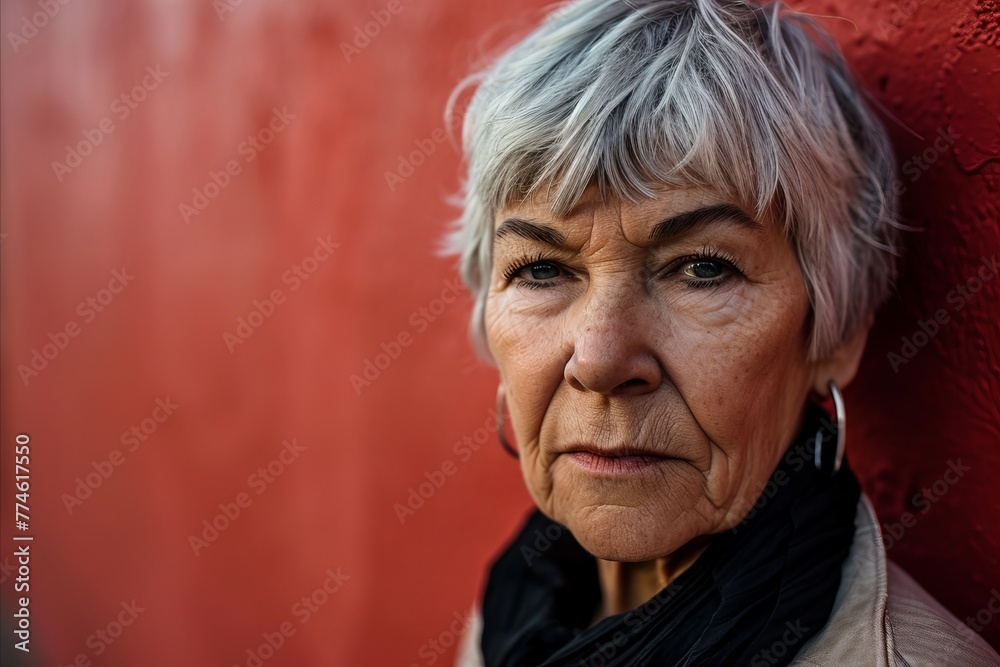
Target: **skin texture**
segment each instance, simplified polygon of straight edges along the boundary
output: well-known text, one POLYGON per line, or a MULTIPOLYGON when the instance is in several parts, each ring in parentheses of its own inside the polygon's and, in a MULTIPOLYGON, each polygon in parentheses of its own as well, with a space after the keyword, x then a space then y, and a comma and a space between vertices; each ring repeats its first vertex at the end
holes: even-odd
POLYGON ((844 386, 853 375, 864 341, 863 332, 830 359, 817 363, 806 360, 810 303, 796 255, 781 231, 768 221, 742 221, 735 214, 693 226, 653 244, 649 234, 662 220, 702 208, 731 203, 709 189, 664 189, 657 198, 638 202, 602 201, 593 187, 567 216, 553 216, 543 195, 498 211, 494 223, 493 265, 486 307, 486 337, 499 370, 527 488, 542 513, 567 526, 582 545, 598 558, 606 614, 633 608, 648 599, 695 561, 712 536, 739 523, 753 504, 799 426, 810 389, 824 395, 829 378, 844 386), (581 446, 607 455, 626 446, 662 457, 626 473, 611 474, 581 465, 581 446), (517 233, 513 219, 555 230, 565 238, 561 247, 517 233))

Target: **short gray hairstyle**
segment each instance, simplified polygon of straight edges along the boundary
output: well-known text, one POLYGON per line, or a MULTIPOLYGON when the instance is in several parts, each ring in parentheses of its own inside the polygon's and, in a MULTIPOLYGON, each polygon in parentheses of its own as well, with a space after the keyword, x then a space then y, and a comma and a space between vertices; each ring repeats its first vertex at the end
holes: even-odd
POLYGON ((640 201, 664 186, 702 186, 714 189, 754 216, 780 224, 799 258, 812 308, 809 337, 809 358, 822 359, 866 323, 892 291, 900 242, 895 192, 895 161, 884 127, 869 109, 834 43, 811 19, 775 3, 761 5, 731 0, 579 0, 559 6, 538 28, 483 70, 468 77, 455 89, 446 112, 449 123, 461 122, 467 173, 459 198, 463 212, 444 240, 443 252, 460 255, 460 274, 475 299, 470 334, 479 353, 490 361, 483 318, 491 271, 493 226, 496 211, 544 191, 554 215, 568 214, 589 185, 596 184, 602 197, 640 201), (457 99, 474 88, 463 118, 458 118, 457 99))

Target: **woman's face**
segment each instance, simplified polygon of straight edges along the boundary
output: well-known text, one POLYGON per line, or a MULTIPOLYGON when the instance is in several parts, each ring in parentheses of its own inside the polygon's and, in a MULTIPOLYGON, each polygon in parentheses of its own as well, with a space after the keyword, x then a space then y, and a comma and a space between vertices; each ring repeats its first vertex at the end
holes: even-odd
POLYGON ((721 532, 739 523, 754 502, 798 428, 807 393, 816 381, 816 370, 807 361, 808 295, 793 249, 773 223, 752 220, 726 200, 706 189, 674 189, 641 203, 601 203, 593 187, 567 217, 553 217, 543 197, 499 211, 494 221, 493 266, 486 306, 486 335, 504 385, 525 482, 538 507, 549 517, 567 526, 587 551, 608 560, 637 561, 666 556, 698 536, 721 532))

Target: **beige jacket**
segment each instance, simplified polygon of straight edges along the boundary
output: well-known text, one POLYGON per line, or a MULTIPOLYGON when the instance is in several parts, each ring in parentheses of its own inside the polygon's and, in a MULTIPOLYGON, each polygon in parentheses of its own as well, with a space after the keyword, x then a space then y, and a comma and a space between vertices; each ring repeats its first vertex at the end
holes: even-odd
MULTIPOLYGON (((874 511, 867 497, 862 496, 857 508, 856 531, 850 554, 843 567, 841 584, 828 624, 802 648, 792 665, 802 667, 1000 667, 1000 657, 981 637, 946 610, 904 571, 886 558, 885 548, 874 511)), ((474 611, 474 618, 460 648, 457 667, 484 667, 479 647, 482 618, 474 611)))

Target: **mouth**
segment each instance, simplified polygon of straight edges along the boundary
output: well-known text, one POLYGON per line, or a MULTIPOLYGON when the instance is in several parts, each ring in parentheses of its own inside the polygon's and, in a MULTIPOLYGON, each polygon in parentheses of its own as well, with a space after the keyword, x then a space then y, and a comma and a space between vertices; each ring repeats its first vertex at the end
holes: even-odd
POLYGON ((660 465, 670 460, 671 457, 636 448, 616 448, 607 450, 589 446, 577 446, 566 452, 567 457, 576 465, 586 472, 601 476, 633 476, 654 470, 660 465))

